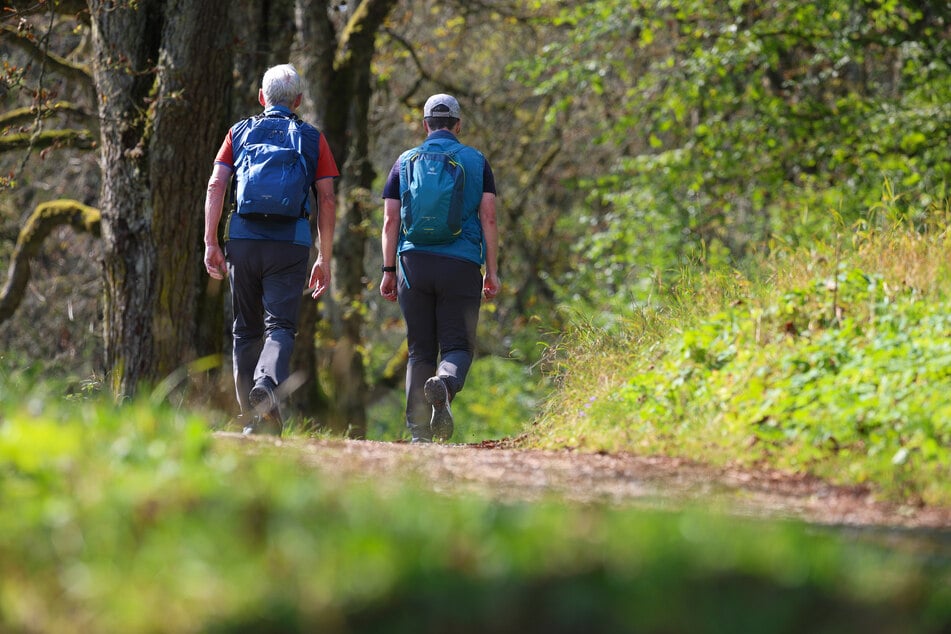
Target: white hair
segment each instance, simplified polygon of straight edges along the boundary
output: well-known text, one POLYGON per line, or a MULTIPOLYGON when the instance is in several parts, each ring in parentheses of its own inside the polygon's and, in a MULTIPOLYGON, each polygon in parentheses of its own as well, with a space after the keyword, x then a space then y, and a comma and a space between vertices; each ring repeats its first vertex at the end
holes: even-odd
POLYGON ((262 89, 266 106, 281 105, 287 107, 292 107, 298 95, 302 93, 300 77, 292 64, 281 64, 270 68, 265 72, 262 82, 262 89))

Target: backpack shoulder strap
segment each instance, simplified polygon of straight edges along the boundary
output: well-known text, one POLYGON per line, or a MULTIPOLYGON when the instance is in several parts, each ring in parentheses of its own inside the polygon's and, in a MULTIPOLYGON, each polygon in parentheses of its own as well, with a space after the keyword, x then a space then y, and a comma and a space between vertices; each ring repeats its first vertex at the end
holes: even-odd
POLYGON ((401 198, 408 188, 409 184, 409 179, 411 175, 412 161, 416 159, 424 148, 422 145, 404 153, 399 160, 399 178, 401 198))

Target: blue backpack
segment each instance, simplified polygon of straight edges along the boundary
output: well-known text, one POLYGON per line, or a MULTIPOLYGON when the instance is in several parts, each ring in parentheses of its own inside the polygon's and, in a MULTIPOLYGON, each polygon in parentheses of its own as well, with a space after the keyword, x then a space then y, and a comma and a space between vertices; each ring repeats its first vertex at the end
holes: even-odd
POLYGON ((462 231, 465 170, 461 162, 456 160, 455 153, 429 150, 422 146, 401 160, 400 167, 401 222, 404 239, 418 245, 448 244, 458 238, 462 231))
POLYGON ((232 139, 235 150, 235 167, 233 199, 237 215, 265 219, 296 219, 306 217, 308 193, 313 186, 314 167, 308 165, 303 149, 302 121, 295 116, 288 117, 282 114, 262 115, 250 118, 239 139, 232 139))

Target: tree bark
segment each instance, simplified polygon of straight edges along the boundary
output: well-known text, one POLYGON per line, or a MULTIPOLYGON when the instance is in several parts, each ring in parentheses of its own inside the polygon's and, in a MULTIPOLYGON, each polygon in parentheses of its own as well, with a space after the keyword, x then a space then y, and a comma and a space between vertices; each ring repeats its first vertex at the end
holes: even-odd
POLYGON ((154 341, 152 325, 156 293, 156 256, 152 231, 152 211, 149 188, 148 145, 145 138, 150 118, 146 104, 150 102, 161 26, 161 3, 155 0, 139 2, 135 7, 103 0, 89 0, 94 44, 94 76, 97 87, 101 136, 100 160, 103 178, 100 205, 102 215, 104 299, 104 335, 106 366, 109 370, 113 394, 116 398, 133 397, 139 381, 154 377, 154 341))
POLYGON ((110 370, 113 392, 118 397, 133 396, 140 381, 154 379, 191 360, 196 353, 221 348, 221 342, 197 342, 200 320, 210 317, 197 309, 204 280, 201 269, 203 217, 201 203, 214 153, 226 129, 232 63, 227 5, 221 0, 142 0, 131 4, 89 0, 94 46, 94 76, 98 93, 103 181, 100 203, 104 244, 104 325, 106 365, 110 370))
POLYGON ((367 284, 364 264, 370 237, 377 232, 368 223, 374 206, 378 204, 371 191, 375 174, 369 155, 369 104, 371 95, 369 63, 351 69, 354 86, 352 109, 352 143, 341 189, 341 224, 345 230, 340 233, 336 250, 338 292, 340 296, 338 322, 340 328, 333 354, 332 375, 336 387, 335 396, 336 409, 341 420, 346 422, 348 435, 364 438, 367 430, 366 405, 367 386, 363 348, 365 318, 364 301, 367 284))
POLYGON ((232 39, 227 27, 229 4, 223 0, 172 0, 167 3, 155 88, 155 104, 149 148, 149 180, 151 187, 158 292, 153 322, 155 341, 155 367, 159 376, 165 376, 197 356, 221 352, 223 343, 220 331, 215 335, 200 326, 206 320, 220 324, 221 306, 220 285, 207 285, 203 262, 203 212, 202 203, 214 156, 227 129, 231 95, 232 39), (205 302, 204 293, 217 290, 217 302, 205 302), (198 306, 218 306, 212 313, 198 310, 198 306), (213 334, 212 340, 201 338, 206 334, 213 334))
MULTIPOLYGON (((336 39, 334 28, 329 16, 330 0, 296 0, 295 19, 297 41, 294 48, 293 61, 303 80, 306 98, 301 106, 301 116, 317 127, 326 138, 339 169, 343 163, 334 146, 335 136, 324 126, 327 100, 327 82, 332 70, 332 62, 336 39)), ((320 302, 303 301, 299 315, 297 343, 292 360, 292 371, 308 379, 291 397, 294 407, 304 413, 304 417, 325 425, 331 422, 331 400, 327 386, 323 385, 322 358, 326 349, 322 342, 333 336, 327 328, 322 329, 322 334, 318 335, 320 322, 334 301, 332 287, 330 293, 324 295, 320 302)), ((312 235, 316 236, 317 214, 311 214, 312 235)), ((312 249, 312 259, 316 258, 316 250, 312 249)), ((334 265, 334 277, 338 274, 334 265)))

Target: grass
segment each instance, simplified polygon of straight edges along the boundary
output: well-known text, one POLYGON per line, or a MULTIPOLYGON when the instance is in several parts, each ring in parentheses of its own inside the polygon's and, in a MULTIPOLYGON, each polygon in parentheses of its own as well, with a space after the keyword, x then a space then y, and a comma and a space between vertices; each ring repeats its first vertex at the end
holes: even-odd
POLYGON ((611 328, 600 328, 583 318, 577 319, 555 363, 560 383, 530 441, 537 446, 671 454, 715 463, 759 464, 818 475, 843 484, 867 483, 883 497, 912 503, 951 504, 951 283, 948 232, 915 231, 896 224, 886 230, 861 229, 850 242, 799 249, 775 249, 745 275, 731 270, 684 278, 681 287, 668 292, 669 303, 637 307, 611 328))
POLYGON ((345 481, 317 474, 284 448, 267 444, 217 443, 202 416, 140 401, 116 407, 94 401, 68 402, 25 396, 5 398, 0 409, 0 617, 0 630, 16 632, 485 632, 795 632, 799 631, 936 632, 951 624, 950 562, 919 559, 792 523, 742 521, 695 511, 671 514, 549 501, 504 505, 487 498, 439 496, 398 474, 381 474, 384 484, 345 481))

